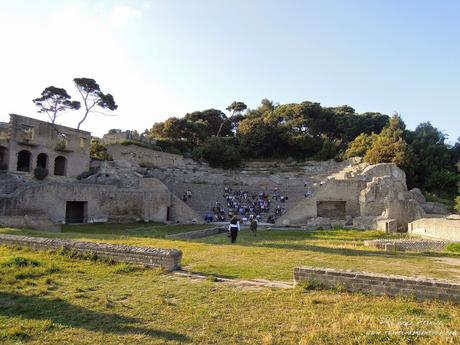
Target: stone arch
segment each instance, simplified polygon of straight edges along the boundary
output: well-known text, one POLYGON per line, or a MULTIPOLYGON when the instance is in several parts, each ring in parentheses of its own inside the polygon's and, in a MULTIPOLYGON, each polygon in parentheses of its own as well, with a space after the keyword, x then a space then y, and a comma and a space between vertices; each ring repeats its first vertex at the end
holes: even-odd
POLYGON ((17 171, 30 172, 31 170, 31 153, 26 150, 22 150, 18 152, 17 157, 17 171))
POLYGON ((54 175, 59 176, 65 176, 66 174, 67 164, 67 160, 65 157, 61 156, 57 156, 55 159, 54 164, 54 175))
POLYGON ((8 150, 6 147, 2 146, 0 146, 0 170, 7 170, 8 168, 8 150))
POLYGON ((44 153, 40 153, 37 157, 36 166, 39 167, 47 169, 48 165, 48 155, 44 153))

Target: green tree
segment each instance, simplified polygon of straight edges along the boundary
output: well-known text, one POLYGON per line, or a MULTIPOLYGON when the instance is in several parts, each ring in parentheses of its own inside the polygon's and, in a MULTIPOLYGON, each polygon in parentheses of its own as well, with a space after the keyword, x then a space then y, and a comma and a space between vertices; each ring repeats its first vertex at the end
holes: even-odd
MULTIPOLYGON (((220 135, 225 136, 231 134, 231 122, 223 112, 219 110, 213 109, 208 109, 203 111, 198 111, 191 113, 187 113, 184 118, 187 121, 193 124, 198 124, 205 131, 201 134, 205 137, 218 136, 220 135)), ((190 126, 193 127, 193 125, 190 126)))
POLYGON ((80 127, 87 117, 90 112, 94 111, 93 108, 98 107, 104 109, 108 109, 112 111, 116 110, 118 107, 112 95, 108 93, 104 94, 100 89, 99 85, 94 79, 86 78, 74 78, 73 80, 76 87, 82 99, 82 102, 84 106, 84 115, 78 124, 77 129, 80 129, 80 127))
POLYGON ((345 152, 344 157, 347 159, 353 157, 364 157, 375 141, 378 135, 374 133, 368 134, 362 133, 356 137, 348 146, 347 150, 345 152))
POLYGON ((231 113, 231 116, 234 116, 236 113, 240 113, 247 109, 247 105, 245 103, 237 101, 234 101, 225 109, 231 113))
POLYGON ((405 125, 400 116, 396 114, 391 118, 389 123, 376 138, 371 147, 367 152, 364 158, 365 161, 371 164, 384 163, 394 163, 400 166, 405 166, 407 159, 407 144, 404 138, 405 125))
POLYGON ((57 118, 61 112, 68 110, 78 110, 81 106, 80 102, 76 101, 71 101, 71 97, 65 89, 52 86, 48 86, 50 87, 45 88, 40 97, 33 100, 33 103, 40 108, 38 112, 47 114, 52 124, 54 124, 57 118))
POLYGON ((447 194, 454 195, 456 191, 456 185, 452 180, 451 175, 456 173, 454 165, 451 159, 452 152, 445 142, 446 138, 445 134, 433 126, 428 122, 419 124, 413 132, 408 132, 407 136, 408 150, 408 161, 406 170, 409 187, 418 187, 430 192, 435 192, 434 189, 447 188, 443 194, 447 194))
POLYGON ((201 155, 212 167, 216 167, 228 169, 232 168, 236 168, 240 166, 241 162, 241 157, 234 138, 211 137, 207 140, 202 149, 201 155))

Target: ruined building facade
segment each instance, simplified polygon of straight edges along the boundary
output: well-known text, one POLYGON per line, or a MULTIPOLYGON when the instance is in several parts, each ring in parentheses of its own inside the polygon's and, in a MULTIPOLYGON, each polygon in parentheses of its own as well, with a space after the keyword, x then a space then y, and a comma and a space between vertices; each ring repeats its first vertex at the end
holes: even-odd
POLYGON ((91 133, 30 118, 23 116, 11 114, 9 123, 1 123, 0 128, 0 169, 17 173, 32 174, 36 167, 46 168, 51 176, 62 176, 75 177, 85 171, 89 171, 90 161, 90 155, 91 133))

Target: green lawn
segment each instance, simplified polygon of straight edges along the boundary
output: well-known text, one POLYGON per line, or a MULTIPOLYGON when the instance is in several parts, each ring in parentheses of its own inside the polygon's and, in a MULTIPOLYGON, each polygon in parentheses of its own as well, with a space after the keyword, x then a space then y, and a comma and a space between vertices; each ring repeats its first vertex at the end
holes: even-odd
MULTIPOLYGON (((104 262, 76 259, 57 253, 0 246, 0 344, 7 344, 206 344, 456 344, 460 342, 460 307, 448 302, 418 302, 408 299, 370 296, 332 291, 313 291, 300 288, 286 289, 255 288, 166 274, 162 271, 122 264, 112 265, 104 262)), ((0 232, 183 249, 183 262, 186 269, 203 273, 241 278, 292 279, 292 267, 300 265, 346 268, 411 275, 420 274, 455 279, 455 274, 433 260, 433 256, 410 253, 387 254, 363 247, 363 241, 384 236, 381 232, 340 230, 303 232, 293 231, 260 231, 256 238, 243 229, 235 245, 230 244, 225 234, 192 241, 165 239, 169 234, 200 229, 204 226, 165 226, 152 224, 67 226, 61 234, 0 228, 0 232)))
POLYGON ((248 230, 242 230, 236 244, 231 244, 225 234, 218 235, 191 241, 169 239, 165 236, 175 233, 200 229, 207 227, 203 225, 177 225, 171 226, 144 224, 134 224, 132 225, 94 225, 65 227, 63 233, 41 233, 34 231, 7 229, 0 229, 1 232, 54 237, 145 246, 182 249, 183 253, 182 263, 184 268, 190 271, 236 278, 259 278, 277 280, 292 280, 292 272, 294 267, 303 265, 357 270, 413 276, 419 275, 447 279, 460 280, 460 270, 447 267, 434 260, 433 256, 456 256, 448 253, 431 254, 409 253, 411 252, 388 253, 363 246, 363 240, 394 236, 375 231, 339 230, 309 231, 260 231, 256 237, 252 236, 248 230))
POLYGON ((176 344, 183 343, 206 344, 457 344, 460 339, 454 332, 460 332, 460 308, 454 304, 437 302, 417 302, 399 298, 377 297, 328 291, 314 291, 298 288, 287 290, 262 288, 257 290, 186 277, 179 277, 156 270, 135 267, 124 264, 110 265, 106 263, 72 259, 61 255, 0 246, 0 344, 176 344))

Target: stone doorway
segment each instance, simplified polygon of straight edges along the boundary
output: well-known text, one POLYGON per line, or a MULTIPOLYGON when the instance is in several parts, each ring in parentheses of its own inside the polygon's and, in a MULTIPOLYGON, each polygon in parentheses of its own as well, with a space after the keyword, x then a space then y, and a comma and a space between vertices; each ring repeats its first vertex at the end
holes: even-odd
POLYGON ((344 201, 318 201, 317 204, 317 216, 320 217, 335 219, 345 219, 346 217, 346 202, 344 201))
POLYGON ((66 218, 65 220, 66 224, 79 223, 86 223, 87 219, 87 202, 85 201, 67 201, 66 204, 66 218))

